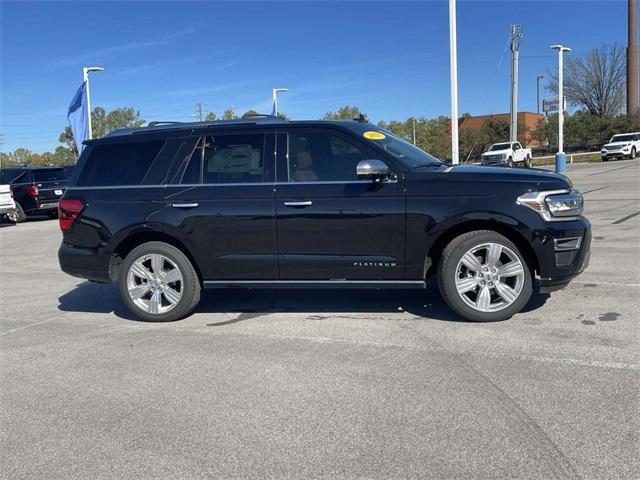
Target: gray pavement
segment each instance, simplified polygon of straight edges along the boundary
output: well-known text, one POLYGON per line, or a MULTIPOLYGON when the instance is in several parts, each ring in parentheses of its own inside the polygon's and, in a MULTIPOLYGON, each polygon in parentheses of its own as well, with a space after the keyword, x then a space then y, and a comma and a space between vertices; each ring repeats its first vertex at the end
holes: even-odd
POLYGON ((640 477, 640 326, 640 160, 571 165, 570 177, 585 194, 587 214, 593 223, 592 261, 588 270, 565 290, 535 299, 526 311, 505 322, 478 325, 459 321, 443 304, 436 291, 207 291, 194 316, 176 323, 152 324, 135 321, 123 306, 115 286, 94 284, 69 277, 58 270, 56 251, 61 236, 55 221, 35 221, 0 229, 0 476, 7 479, 194 478, 360 478, 383 479, 422 478, 539 478, 632 479, 640 477))

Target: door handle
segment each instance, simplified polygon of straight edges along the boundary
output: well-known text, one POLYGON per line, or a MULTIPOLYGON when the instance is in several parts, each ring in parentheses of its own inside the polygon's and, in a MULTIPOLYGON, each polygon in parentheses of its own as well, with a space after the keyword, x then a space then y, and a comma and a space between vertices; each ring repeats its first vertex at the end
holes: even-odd
POLYGON ((196 201, 196 203, 175 203, 171 204, 172 207, 177 208, 194 208, 198 206, 199 205, 196 201))
POLYGON ((284 205, 288 207, 301 208, 312 206, 313 202, 311 201, 286 201, 285 200, 284 205))

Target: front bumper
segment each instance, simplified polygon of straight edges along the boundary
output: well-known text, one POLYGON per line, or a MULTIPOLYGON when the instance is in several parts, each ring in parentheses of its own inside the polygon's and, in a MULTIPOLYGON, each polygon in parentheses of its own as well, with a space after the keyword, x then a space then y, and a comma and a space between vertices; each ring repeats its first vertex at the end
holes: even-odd
POLYGON ((603 159, 616 158, 630 157, 631 155, 631 151, 615 150, 608 150, 606 151, 601 151, 601 156, 603 159))
POLYGON ((586 269, 590 260, 591 228, 589 221, 582 216, 580 219, 564 222, 550 222, 545 230, 536 241, 535 248, 539 263, 538 282, 541 293, 549 292, 563 288, 572 280, 586 269))

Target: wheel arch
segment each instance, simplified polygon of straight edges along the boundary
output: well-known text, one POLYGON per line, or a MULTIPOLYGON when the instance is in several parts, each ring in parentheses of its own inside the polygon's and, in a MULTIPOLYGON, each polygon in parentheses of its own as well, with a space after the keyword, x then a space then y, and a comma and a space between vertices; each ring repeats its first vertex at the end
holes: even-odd
POLYGON ((539 264, 538 259, 534 251, 529 242, 517 229, 510 225, 505 223, 493 220, 478 219, 465 221, 456 224, 441 233, 428 249, 427 258, 432 262, 426 273, 427 277, 434 276, 440 263, 443 251, 452 240, 461 235, 472 231, 481 230, 489 230, 494 231, 504 236, 513 242, 522 254, 534 278, 539 269, 539 264))
POLYGON ((182 242, 169 234, 149 229, 136 232, 123 238, 113 249, 110 261, 109 272, 112 281, 118 281, 120 270, 122 263, 128 254, 135 248, 145 243, 154 241, 166 243, 173 246, 181 251, 190 261, 198 276, 201 285, 203 280, 199 265, 193 256, 182 242))

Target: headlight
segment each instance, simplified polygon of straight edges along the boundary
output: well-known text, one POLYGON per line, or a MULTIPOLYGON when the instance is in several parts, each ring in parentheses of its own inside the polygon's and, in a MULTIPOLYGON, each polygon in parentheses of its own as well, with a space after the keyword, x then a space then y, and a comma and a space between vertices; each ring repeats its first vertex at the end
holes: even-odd
POLYGON ((583 196, 577 191, 572 189, 570 190, 560 190, 537 192, 528 192, 518 197, 517 204, 526 206, 534 210, 542 216, 545 220, 550 221, 568 220, 583 214, 583 196))

